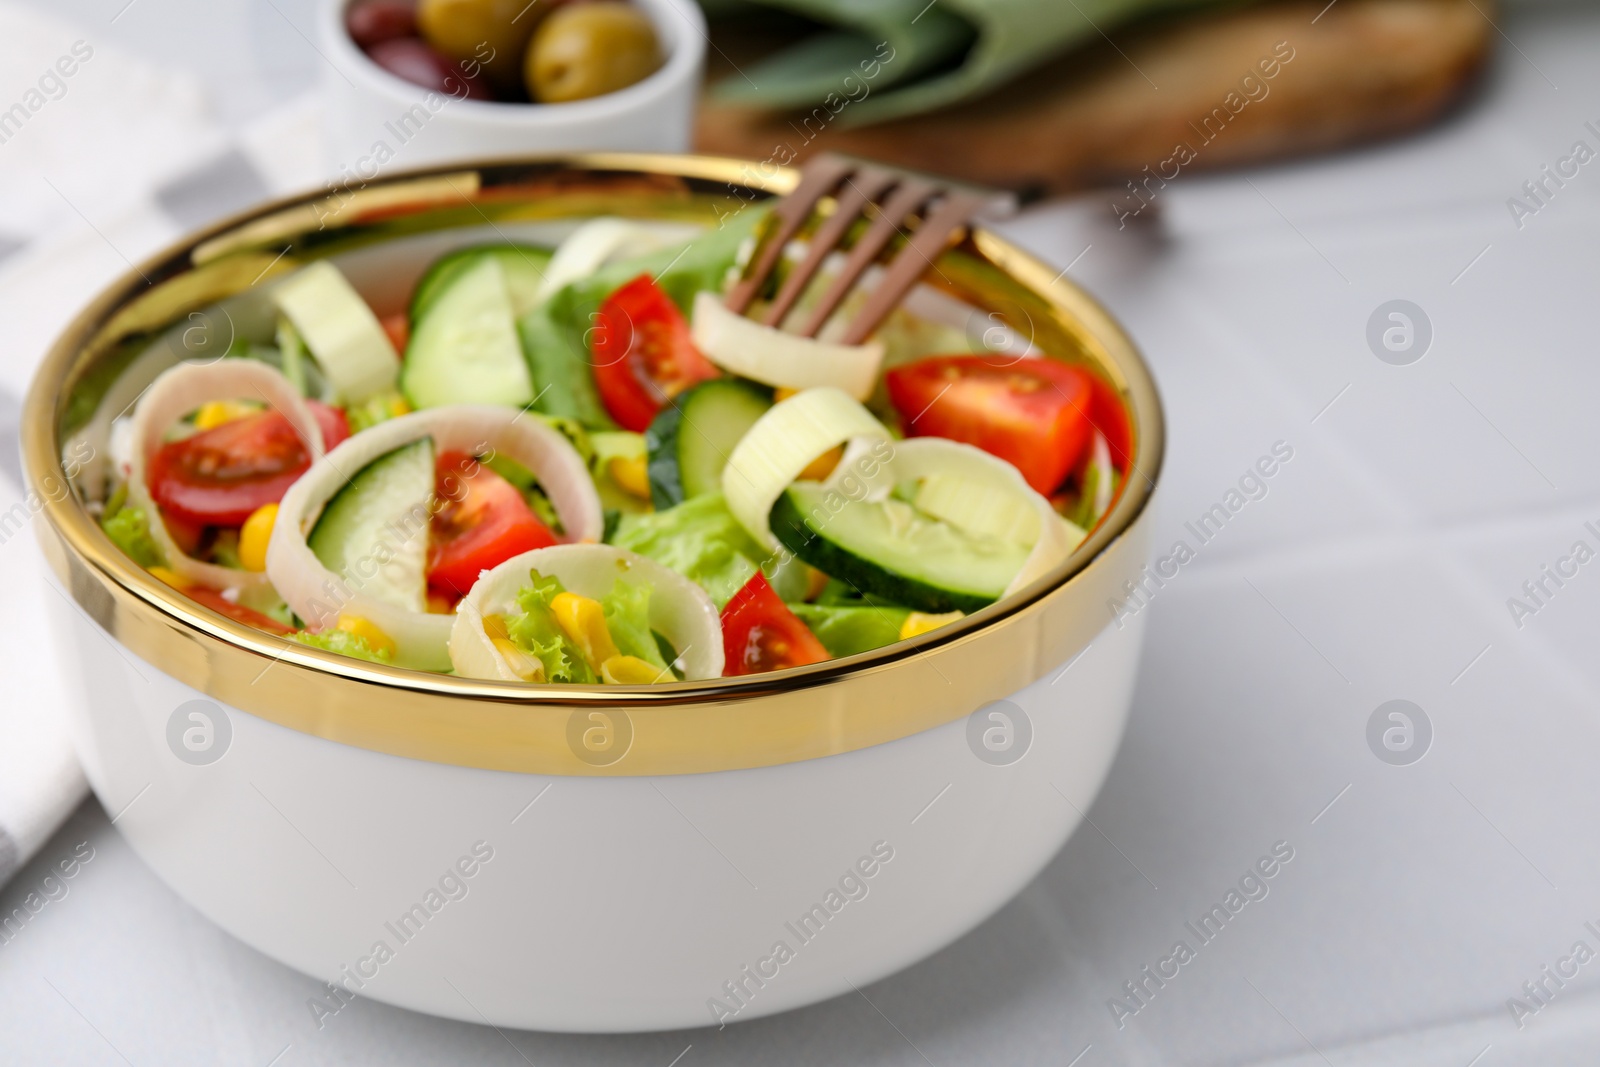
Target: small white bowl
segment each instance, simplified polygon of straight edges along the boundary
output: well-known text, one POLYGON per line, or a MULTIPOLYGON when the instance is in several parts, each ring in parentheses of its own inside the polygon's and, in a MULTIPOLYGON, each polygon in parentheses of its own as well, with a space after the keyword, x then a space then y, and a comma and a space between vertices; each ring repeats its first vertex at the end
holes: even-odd
POLYGON ((684 152, 690 148, 694 111, 708 37, 704 16, 695 0, 632 0, 653 22, 667 61, 649 77, 622 90, 591 99, 561 104, 501 103, 457 98, 410 83, 376 65, 351 39, 345 27, 345 13, 353 0, 323 0, 319 14, 319 34, 324 57, 325 137, 330 172, 363 182, 393 170, 461 159, 517 154, 580 151, 684 152))

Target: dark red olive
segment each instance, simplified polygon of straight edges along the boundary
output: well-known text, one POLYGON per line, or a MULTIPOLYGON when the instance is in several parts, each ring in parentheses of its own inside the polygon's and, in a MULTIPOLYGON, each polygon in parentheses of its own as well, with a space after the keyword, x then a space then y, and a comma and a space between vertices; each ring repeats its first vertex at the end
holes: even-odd
POLYGON ((407 81, 431 90, 460 98, 491 100, 495 98, 482 76, 469 76, 417 37, 403 37, 380 42, 368 50, 368 55, 378 66, 407 81))
POLYGON ((346 28, 353 41, 365 51, 384 41, 418 35, 414 6, 407 0, 361 0, 346 10, 346 28))

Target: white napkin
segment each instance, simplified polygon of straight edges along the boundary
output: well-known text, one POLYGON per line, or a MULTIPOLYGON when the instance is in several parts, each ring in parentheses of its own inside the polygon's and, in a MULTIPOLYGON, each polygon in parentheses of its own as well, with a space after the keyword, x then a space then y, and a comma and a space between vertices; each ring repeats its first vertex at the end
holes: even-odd
MULTIPOLYGON (((0 884, 4 883, 46 840, 82 800, 88 788, 67 735, 63 712, 66 698, 64 680, 49 649, 41 647, 47 597, 54 595, 44 584, 45 565, 28 522, 18 524, 5 516, 23 499, 19 485, 8 471, 0 472, 0 588, 6 591, 0 598, 0 677, 5 679, 5 698, 0 703, 0 884)), ((8 419, 15 409, 0 399, 0 430, 13 437, 16 427, 8 419)))
POLYGON ((203 91, 191 78, 129 58, 70 24, 0 1, 0 324, 0 585, 0 677, 6 680, 0 707, 0 883, 4 883, 82 801, 87 787, 67 735, 64 712, 69 694, 41 621, 54 591, 45 587, 46 569, 31 527, 18 457, 17 418, 21 398, 44 352, 66 323, 102 286, 192 227, 290 186, 308 184, 320 171, 312 113, 302 104, 228 136, 206 116, 203 91))
POLYGON ((204 94, 194 79, 135 60, 93 40, 93 33, 15 4, 0 3, 0 204, 0 234, 28 237, 83 218, 95 221, 139 199, 162 180, 187 168, 219 136, 205 117, 204 94))

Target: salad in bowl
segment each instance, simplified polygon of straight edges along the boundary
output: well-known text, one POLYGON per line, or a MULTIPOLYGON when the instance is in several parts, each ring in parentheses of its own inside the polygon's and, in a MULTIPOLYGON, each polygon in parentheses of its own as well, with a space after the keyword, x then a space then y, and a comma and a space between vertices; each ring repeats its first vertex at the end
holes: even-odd
POLYGON ((838 342, 851 302, 813 339, 730 312, 722 298, 750 258, 763 213, 753 210, 718 228, 592 217, 549 244, 499 239, 443 249, 418 275, 374 289, 326 258, 293 267, 255 288, 248 312, 228 313, 227 347, 167 362, 125 407, 99 416, 110 454, 88 496, 101 528, 134 562, 201 605, 258 630, 348 657, 424 671, 534 685, 648 685, 781 671, 872 651, 940 629, 1011 595, 1065 563, 1109 512, 1129 472, 1132 424, 1119 392, 1087 362, 1058 359, 1012 334, 1003 349, 985 350, 935 301, 898 308, 864 344, 838 342))

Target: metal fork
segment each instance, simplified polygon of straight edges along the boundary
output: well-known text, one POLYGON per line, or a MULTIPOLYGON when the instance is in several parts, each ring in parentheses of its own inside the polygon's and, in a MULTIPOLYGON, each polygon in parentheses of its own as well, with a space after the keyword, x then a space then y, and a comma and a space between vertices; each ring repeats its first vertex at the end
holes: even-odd
POLYGON ((782 323, 832 252, 837 251, 853 224, 870 210, 873 221, 849 250, 844 266, 796 332, 804 337, 815 337, 870 266, 874 265, 896 234, 905 238, 905 247, 889 262, 881 279, 840 339, 844 344, 859 344, 869 337, 932 265, 935 257, 977 217, 996 218, 1014 213, 1017 201, 1011 194, 972 187, 835 153, 821 153, 804 164, 800 184, 773 208, 773 218, 745 273, 725 298, 727 308, 743 315, 777 268, 786 247, 831 195, 834 209, 818 224, 802 261, 794 267, 760 321, 773 328, 782 323))

